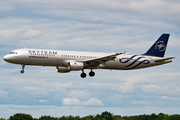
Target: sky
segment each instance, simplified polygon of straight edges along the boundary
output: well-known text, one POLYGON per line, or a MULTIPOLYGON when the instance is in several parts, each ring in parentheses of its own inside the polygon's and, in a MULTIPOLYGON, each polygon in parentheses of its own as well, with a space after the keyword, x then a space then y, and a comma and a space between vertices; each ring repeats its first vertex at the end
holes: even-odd
MULTIPOLYGON (((22 113, 31 114, 35 119, 45 115, 49 115, 53 117, 69 116, 70 115, 83 117, 83 116, 100 114, 105 111, 109 111, 115 115, 127 116, 143 114, 158 114, 161 112, 167 114, 180 114, 180 83, 179 79, 180 75, 180 53, 179 55, 180 47, 180 1, 178 0, 95 0, 88 1, 80 0, 1 0, 0 3, 0 93, 0 118, 7 118, 17 113, 22 113), (56 50, 84 51, 97 52, 107 52, 109 53, 126 51, 133 54, 144 54, 158 38, 162 33, 169 33, 170 37, 166 51, 165 57, 176 57, 172 63, 145 69, 127 71, 113 70, 94 70, 96 74, 92 79, 88 76, 84 79, 80 78, 81 71, 72 72, 63 74, 57 72, 55 67, 26 66, 24 75, 20 73, 21 65, 6 63, 3 59, 4 56, 14 49, 25 48, 49 49, 56 50)), ((89 74, 89 69, 84 71, 89 74)))

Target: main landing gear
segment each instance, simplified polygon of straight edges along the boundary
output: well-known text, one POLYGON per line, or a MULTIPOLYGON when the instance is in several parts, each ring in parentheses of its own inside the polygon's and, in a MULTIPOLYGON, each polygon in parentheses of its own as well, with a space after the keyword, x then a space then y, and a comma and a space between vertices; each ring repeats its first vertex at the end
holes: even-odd
MULTIPOLYGON (((84 73, 84 69, 83 68, 81 75, 80 74, 81 78, 85 78, 86 77, 86 73, 84 73)), ((89 73, 90 78, 91 77, 95 76, 95 72, 93 72, 92 69, 89 73)))
POLYGON ((22 65, 22 70, 20 71, 22 74, 26 71, 24 71, 25 65, 22 65))

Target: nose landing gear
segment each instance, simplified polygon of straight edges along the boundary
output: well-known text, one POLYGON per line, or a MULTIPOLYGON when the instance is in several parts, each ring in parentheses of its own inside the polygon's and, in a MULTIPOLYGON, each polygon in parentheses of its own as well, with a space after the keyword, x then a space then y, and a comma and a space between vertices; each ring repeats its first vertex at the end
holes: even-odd
POLYGON ((20 71, 22 74, 26 71, 24 71, 25 65, 22 65, 22 70, 20 71))

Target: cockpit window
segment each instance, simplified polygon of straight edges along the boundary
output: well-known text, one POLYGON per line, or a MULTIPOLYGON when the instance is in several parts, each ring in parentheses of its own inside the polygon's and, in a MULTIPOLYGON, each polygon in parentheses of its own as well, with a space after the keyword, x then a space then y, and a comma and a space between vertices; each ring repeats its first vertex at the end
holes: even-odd
POLYGON ((17 52, 11 52, 8 54, 17 54, 17 52))

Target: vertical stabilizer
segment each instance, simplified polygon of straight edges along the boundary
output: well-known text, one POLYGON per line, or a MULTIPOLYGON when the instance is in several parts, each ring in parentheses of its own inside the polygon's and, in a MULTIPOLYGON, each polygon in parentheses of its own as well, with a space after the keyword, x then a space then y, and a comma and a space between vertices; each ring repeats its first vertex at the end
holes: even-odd
POLYGON ((159 38, 152 46, 145 54, 142 55, 154 56, 159 57, 164 57, 164 56, 166 49, 169 37, 170 34, 162 34, 159 38))

